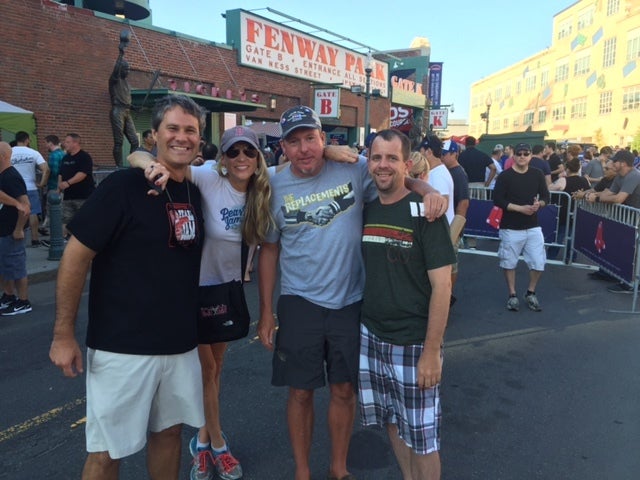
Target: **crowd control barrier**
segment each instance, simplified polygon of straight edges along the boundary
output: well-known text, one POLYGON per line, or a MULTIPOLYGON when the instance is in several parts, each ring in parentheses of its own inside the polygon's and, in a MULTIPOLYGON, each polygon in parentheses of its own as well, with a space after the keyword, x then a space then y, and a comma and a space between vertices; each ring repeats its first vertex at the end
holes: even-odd
MULTIPOLYGON (((574 265, 577 254, 581 254, 590 262, 588 266, 596 265, 611 276, 633 288, 632 310, 618 313, 637 313, 636 308, 640 275, 640 209, 618 204, 590 203, 583 200, 573 200, 566 192, 550 192, 550 204, 538 212, 538 220, 542 229, 547 249, 547 263, 574 265), (560 211, 566 207, 567 217, 560 223, 560 211), (553 254, 563 253, 554 259, 553 254)), ((479 239, 498 240, 499 236, 498 231, 487 224, 487 218, 493 206, 492 193, 490 189, 479 187, 470 187, 470 201, 464 235, 479 239)), ((490 255, 497 255, 497 244, 495 250, 491 250, 492 242, 484 242, 484 244, 478 243, 473 250, 463 249, 467 253, 490 255)), ((588 265, 577 264, 584 267, 588 265)))
MULTIPOLYGON (((550 203, 538 212, 538 220, 542 230, 546 245, 551 255, 557 257, 548 259, 549 263, 572 263, 572 256, 569 252, 572 238, 572 231, 570 227, 573 222, 574 202, 570 195, 564 192, 550 192, 550 203), (560 208, 566 208, 568 213, 565 220, 560 224, 560 208)), ((469 187, 470 203, 467 213, 467 219, 464 231, 464 235, 471 237, 497 240, 499 236, 498 230, 490 226, 486 221, 493 206, 492 190, 484 187, 469 187)), ((476 246, 475 253, 488 253, 483 251, 476 246)))
POLYGON ((573 249, 585 256, 607 273, 633 288, 633 296, 631 312, 617 312, 619 313, 638 313, 636 309, 640 271, 639 246, 640 209, 618 204, 592 203, 584 201, 578 201, 575 209, 574 242, 573 249))

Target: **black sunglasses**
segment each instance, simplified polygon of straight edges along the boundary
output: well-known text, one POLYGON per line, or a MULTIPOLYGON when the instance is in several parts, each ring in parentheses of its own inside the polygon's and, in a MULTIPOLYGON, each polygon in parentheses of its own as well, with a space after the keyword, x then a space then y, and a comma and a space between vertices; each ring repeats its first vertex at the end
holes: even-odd
POLYGON ((228 158, 234 158, 238 157, 241 152, 247 157, 253 159, 258 157, 258 152, 254 147, 250 147, 241 150, 236 148, 229 149, 225 154, 228 158))
POLYGON ((514 154, 517 156, 525 157, 530 155, 530 152, 528 151, 521 151, 514 154))

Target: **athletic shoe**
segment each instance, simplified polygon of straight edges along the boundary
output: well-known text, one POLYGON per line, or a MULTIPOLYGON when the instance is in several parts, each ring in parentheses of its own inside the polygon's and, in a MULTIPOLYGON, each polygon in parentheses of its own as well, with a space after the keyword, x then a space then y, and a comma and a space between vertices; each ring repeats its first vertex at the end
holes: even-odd
POLYGON ((18 299, 15 295, 8 295, 4 292, 1 298, 0 296, 0 309, 3 309, 7 307, 13 303, 18 299))
POLYGON ((525 294, 524 299, 527 303, 528 308, 533 311, 538 312, 542 311, 541 306, 540 308, 539 302, 535 293, 529 293, 525 294))
POLYGON ((239 462, 231 453, 228 449, 221 453, 218 453, 212 450, 213 460, 215 466, 219 477, 223 480, 236 480, 242 478, 243 472, 239 462))
POLYGON ((41 239, 40 244, 46 248, 50 248, 50 241, 46 240, 42 240, 41 239))
POLYGON ((214 460, 210 449, 206 449, 197 451, 192 463, 192 466, 190 472, 190 480, 212 480, 214 475, 212 465, 213 467, 214 460))
POLYGON ((616 284, 608 287, 607 290, 612 293, 631 294, 633 294, 633 287, 629 286, 624 283, 618 283, 616 284))
POLYGON ((33 240, 31 243, 31 247, 36 248, 40 246, 41 244, 41 242, 37 240, 33 240))
POLYGON ((519 301, 517 297, 515 296, 510 296, 507 303, 507 309, 511 311, 518 311, 519 309, 519 301))
POLYGON ((8 306, 0 310, 0 315, 4 316, 8 316, 22 314, 27 313, 32 311, 32 307, 29 300, 22 300, 18 299, 12 303, 8 306))

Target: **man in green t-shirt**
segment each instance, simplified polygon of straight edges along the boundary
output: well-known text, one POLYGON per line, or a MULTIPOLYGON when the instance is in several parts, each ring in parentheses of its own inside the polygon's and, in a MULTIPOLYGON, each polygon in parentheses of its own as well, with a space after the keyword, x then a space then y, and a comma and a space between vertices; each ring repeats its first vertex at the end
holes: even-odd
POLYGON ((439 393, 442 368, 442 344, 449 311, 451 288, 451 265, 456 261, 445 216, 429 223, 421 213, 421 198, 405 188, 404 179, 410 167, 410 139, 396 130, 382 130, 373 140, 368 161, 368 169, 378 190, 378 198, 366 206, 362 241, 366 278, 362 312, 359 382, 360 405, 363 424, 383 426, 387 428, 392 447, 404 478, 440 479, 439 436, 441 415, 439 393))

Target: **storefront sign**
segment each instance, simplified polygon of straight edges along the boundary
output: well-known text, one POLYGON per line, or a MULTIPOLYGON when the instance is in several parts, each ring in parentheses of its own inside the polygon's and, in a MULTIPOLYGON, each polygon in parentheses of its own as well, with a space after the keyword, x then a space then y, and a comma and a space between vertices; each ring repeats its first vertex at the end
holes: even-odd
POLYGON ((392 106, 390 112, 390 127, 408 133, 411 129, 413 125, 413 117, 414 113, 412 108, 400 106, 392 106))
POLYGON ((334 89, 316 89, 314 95, 314 109, 319 117, 330 118, 339 118, 340 114, 340 91, 339 87, 334 89))
MULTIPOLYGON (((339 85, 344 88, 349 88, 354 85, 364 86, 366 82, 365 70, 367 61, 367 56, 321 39, 284 26, 241 10, 238 17, 240 23, 238 48, 240 64, 281 74, 310 80, 314 82, 339 85)), ((371 89, 378 89, 383 97, 388 97, 388 64, 373 59, 371 63, 371 89)), ((235 17, 227 12, 227 31, 235 17)))
POLYGON ((415 81, 416 73, 416 69, 410 70, 400 70, 392 72, 391 78, 392 96, 392 102, 394 103, 406 105, 418 108, 424 108, 426 102, 422 84, 415 81))
POLYGON ((448 128, 448 109, 433 109, 429 111, 429 125, 432 130, 443 130, 448 128))

